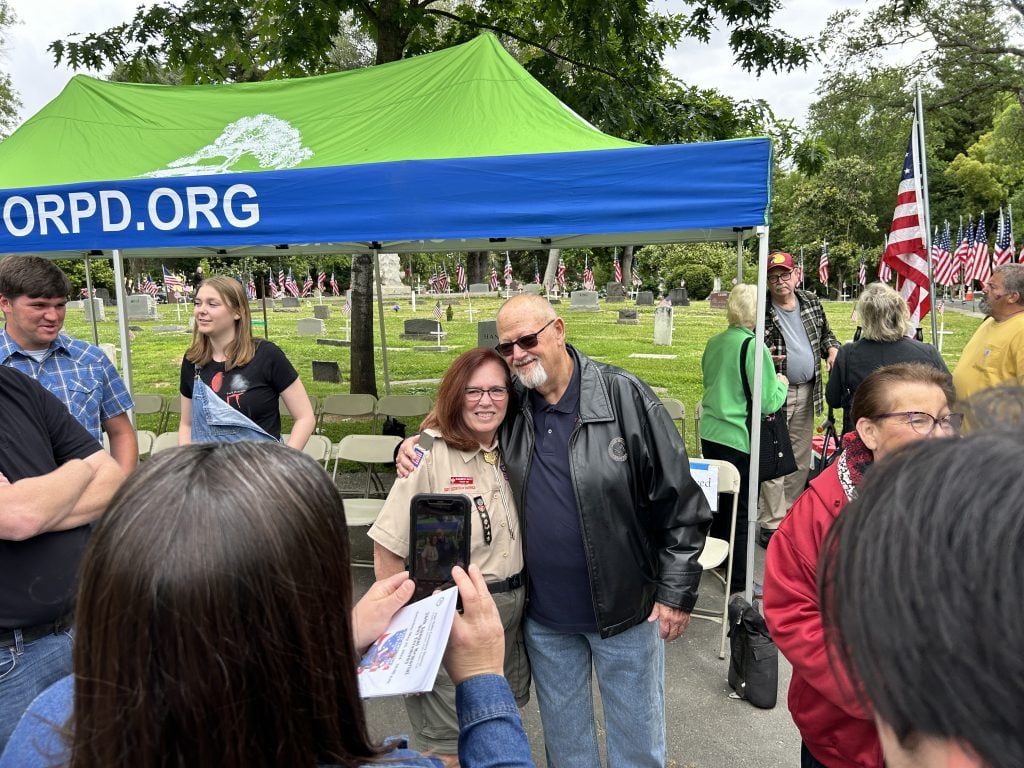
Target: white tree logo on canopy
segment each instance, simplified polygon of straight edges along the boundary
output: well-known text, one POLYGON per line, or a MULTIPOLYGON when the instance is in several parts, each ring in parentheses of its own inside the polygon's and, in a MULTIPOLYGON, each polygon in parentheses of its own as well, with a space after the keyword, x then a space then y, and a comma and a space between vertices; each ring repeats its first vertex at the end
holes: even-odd
POLYGON ((313 156, 312 150, 303 146, 300 132, 286 121, 266 114, 260 114, 239 119, 227 125, 219 137, 212 143, 189 155, 170 162, 167 168, 149 172, 141 175, 149 177, 162 177, 232 173, 234 165, 247 155, 254 157, 261 170, 269 170, 290 168, 313 156))

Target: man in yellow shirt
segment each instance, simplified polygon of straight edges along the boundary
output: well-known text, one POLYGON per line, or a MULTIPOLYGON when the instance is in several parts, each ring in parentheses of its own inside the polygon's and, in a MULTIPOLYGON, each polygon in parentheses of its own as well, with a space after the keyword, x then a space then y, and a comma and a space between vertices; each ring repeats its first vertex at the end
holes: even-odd
POLYGON ((1010 264, 996 267, 991 278, 983 287, 982 310, 989 314, 967 344, 953 373, 954 383, 958 400, 964 400, 978 391, 1003 384, 1024 384, 1024 264, 1010 264))

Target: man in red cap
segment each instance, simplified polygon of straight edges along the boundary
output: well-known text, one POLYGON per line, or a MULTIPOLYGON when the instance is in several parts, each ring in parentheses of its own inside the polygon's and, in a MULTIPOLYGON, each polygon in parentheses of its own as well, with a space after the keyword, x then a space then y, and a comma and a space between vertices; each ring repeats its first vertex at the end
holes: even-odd
POLYGON ((830 371, 840 346, 838 340, 832 332, 820 302, 814 294, 797 288, 797 280, 792 255, 786 252, 776 252, 769 255, 768 272, 769 299, 766 311, 765 342, 770 349, 778 371, 787 376, 789 383, 786 405, 789 432, 798 469, 790 475, 763 483, 760 490, 758 543, 764 548, 793 503, 804 489, 811 456, 811 444, 815 415, 823 411, 823 379, 820 360, 825 360, 830 371))

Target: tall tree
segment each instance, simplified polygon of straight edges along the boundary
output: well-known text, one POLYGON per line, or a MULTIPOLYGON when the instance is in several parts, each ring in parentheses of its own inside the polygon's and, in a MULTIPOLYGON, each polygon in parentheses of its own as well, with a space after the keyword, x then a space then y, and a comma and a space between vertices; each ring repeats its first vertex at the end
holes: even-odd
MULTIPOLYGON (((15 90, 9 73, 0 71, 0 138, 8 135, 15 125, 21 103, 15 90)), ((17 19, 10 7, 8 0, 0 0, 0 51, 6 50, 6 32, 13 24, 17 23, 17 19)))
MULTIPOLYGON (((166 1, 139 8, 130 20, 99 33, 79 34, 50 44, 56 62, 96 71, 115 65, 141 79, 163 70, 180 72, 184 83, 235 82, 319 74, 359 58, 360 46, 345 48, 336 38, 373 40, 376 64, 386 63, 465 40, 483 30, 495 31, 531 73, 573 109, 601 129, 623 137, 660 141, 659 125, 671 126, 673 141, 686 131, 712 133, 725 114, 739 126, 751 115, 735 108, 723 111, 724 97, 708 101, 667 80, 660 63, 666 48, 686 36, 706 43, 712 30, 723 22, 731 31, 729 39, 736 60, 749 71, 788 70, 805 65, 812 54, 809 43, 769 26, 781 0, 741 4, 730 0, 694 0, 686 14, 655 13, 646 0, 319 0, 188 0, 175 4, 166 1), (691 120, 663 120, 678 103, 690 110, 691 120)), ((361 335, 353 344, 352 392, 374 392, 375 372, 370 364, 356 368, 356 347, 365 343, 361 335)), ((370 301, 370 294, 355 292, 352 317, 373 315, 356 302, 370 301)), ((353 284, 364 281, 368 260, 353 260, 353 284)), ((727 125, 717 131, 728 135, 732 129, 727 125)))

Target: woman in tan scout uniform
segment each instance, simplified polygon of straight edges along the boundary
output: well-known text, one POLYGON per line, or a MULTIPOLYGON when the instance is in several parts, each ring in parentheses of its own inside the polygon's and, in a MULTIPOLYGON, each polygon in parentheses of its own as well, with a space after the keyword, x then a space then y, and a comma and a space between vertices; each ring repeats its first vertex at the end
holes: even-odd
MULTIPOLYGON (((529 668, 519 626, 525 598, 522 576, 523 562, 521 536, 517 514, 497 443, 497 432, 506 414, 512 382, 505 361, 491 348, 477 348, 463 353, 454 361, 441 382, 435 407, 423 422, 423 429, 435 439, 417 471, 396 481, 381 512, 369 533, 374 542, 375 575, 379 579, 406 569, 410 536, 410 501, 416 493, 450 493, 468 496, 473 511, 470 562, 480 567, 499 608, 505 630, 505 674, 520 707, 529 700, 529 668)), ((429 750, 451 767, 458 765, 458 723, 455 707, 455 688, 442 670, 432 692, 406 698, 407 710, 421 750, 429 750)))

